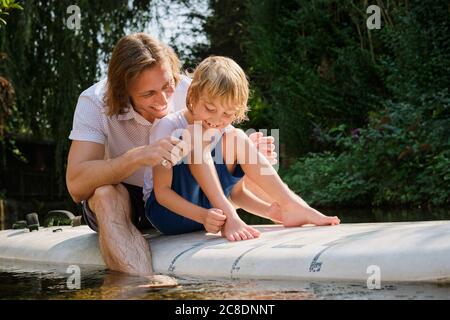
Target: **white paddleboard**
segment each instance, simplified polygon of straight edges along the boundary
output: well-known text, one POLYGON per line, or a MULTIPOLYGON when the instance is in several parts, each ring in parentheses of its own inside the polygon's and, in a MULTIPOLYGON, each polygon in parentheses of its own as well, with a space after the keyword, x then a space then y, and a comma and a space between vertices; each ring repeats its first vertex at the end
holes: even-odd
MULTIPOLYGON (((256 279, 343 280, 366 280, 371 276, 379 276, 381 281, 435 281, 450 282, 450 221, 430 221, 425 222, 344 224, 336 226, 320 227, 309 226, 296 228, 285 228, 276 225, 256 226, 262 233, 259 239, 236 242, 230 242, 216 235, 199 232, 174 236, 161 236, 154 233, 148 236, 152 252, 153 265, 155 272, 169 275, 208 278, 256 279)), ((78 227, 62 227, 42 228, 38 231, 30 232, 26 230, 10 230, 0 231, 0 260, 17 261, 42 262, 47 264, 82 265, 104 266, 98 244, 98 236, 86 226, 78 227), (54 232, 58 228, 63 230, 54 232)))

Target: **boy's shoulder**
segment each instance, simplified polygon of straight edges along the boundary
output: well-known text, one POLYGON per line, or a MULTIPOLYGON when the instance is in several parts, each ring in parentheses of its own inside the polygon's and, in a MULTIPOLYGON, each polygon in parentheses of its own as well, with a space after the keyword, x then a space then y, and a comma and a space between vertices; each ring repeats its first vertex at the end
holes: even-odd
POLYGON ((184 115, 184 110, 181 111, 173 112, 160 119, 153 125, 151 129, 150 136, 155 135, 159 136, 160 134, 167 135, 173 132, 174 130, 187 127, 187 121, 184 115))
POLYGON ((184 115, 184 110, 180 110, 180 111, 173 112, 160 119, 159 120, 155 125, 156 126, 168 126, 177 127, 177 128, 181 126, 184 127, 188 124, 184 115))
POLYGON ((237 130, 241 130, 236 128, 232 125, 230 124, 224 128, 223 131, 225 133, 233 133, 237 130))

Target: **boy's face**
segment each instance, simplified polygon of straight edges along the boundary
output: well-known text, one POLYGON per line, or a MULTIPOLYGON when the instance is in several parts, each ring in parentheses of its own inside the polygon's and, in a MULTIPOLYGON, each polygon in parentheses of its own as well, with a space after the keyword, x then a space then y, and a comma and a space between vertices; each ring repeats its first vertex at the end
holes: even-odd
POLYGON ((147 120, 151 122, 155 120, 163 117, 168 114, 168 102, 172 95, 175 89, 175 83, 169 63, 160 63, 150 68, 143 70, 131 83, 129 87, 129 93, 134 109, 137 112, 147 120))
POLYGON ((236 117, 236 107, 228 104, 223 100, 225 99, 207 97, 207 95, 202 95, 202 97, 197 101, 193 107, 193 115, 194 121, 201 121, 203 128, 208 129, 212 128, 217 129, 223 129, 234 121, 236 117))

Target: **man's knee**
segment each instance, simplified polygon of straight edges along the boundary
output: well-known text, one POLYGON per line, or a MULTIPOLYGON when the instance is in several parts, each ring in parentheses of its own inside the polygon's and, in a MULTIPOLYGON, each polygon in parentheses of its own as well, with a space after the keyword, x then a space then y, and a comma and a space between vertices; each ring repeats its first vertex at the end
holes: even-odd
POLYGON ((110 216, 121 214, 125 211, 126 215, 124 216, 130 216, 130 200, 128 192, 126 188, 121 184, 116 185, 106 185, 95 189, 94 193, 88 201, 88 205, 95 214, 97 218, 101 218, 102 215, 106 213, 110 216))

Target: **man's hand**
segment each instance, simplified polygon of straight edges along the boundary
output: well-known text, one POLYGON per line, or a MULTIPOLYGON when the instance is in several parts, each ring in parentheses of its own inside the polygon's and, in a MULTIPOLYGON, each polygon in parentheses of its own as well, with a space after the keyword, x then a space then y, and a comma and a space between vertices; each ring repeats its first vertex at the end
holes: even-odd
POLYGON ((225 222, 226 218, 227 217, 223 214, 222 210, 214 208, 210 208, 212 209, 208 209, 206 214, 204 220, 203 224, 207 232, 214 233, 218 233, 221 229, 225 222))
POLYGON ((185 156, 190 152, 189 144, 175 137, 170 136, 159 140, 147 146, 143 149, 144 154, 142 158, 144 162, 143 165, 152 167, 158 165, 165 163, 164 167, 169 168, 173 166, 178 162, 185 156))
POLYGON ((249 139, 255 144, 259 152, 260 152, 268 159, 271 164, 272 165, 278 164, 277 163, 277 154, 278 153, 274 152, 275 148, 274 141, 275 139, 271 136, 264 137, 262 132, 256 132, 249 135, 249 139))

